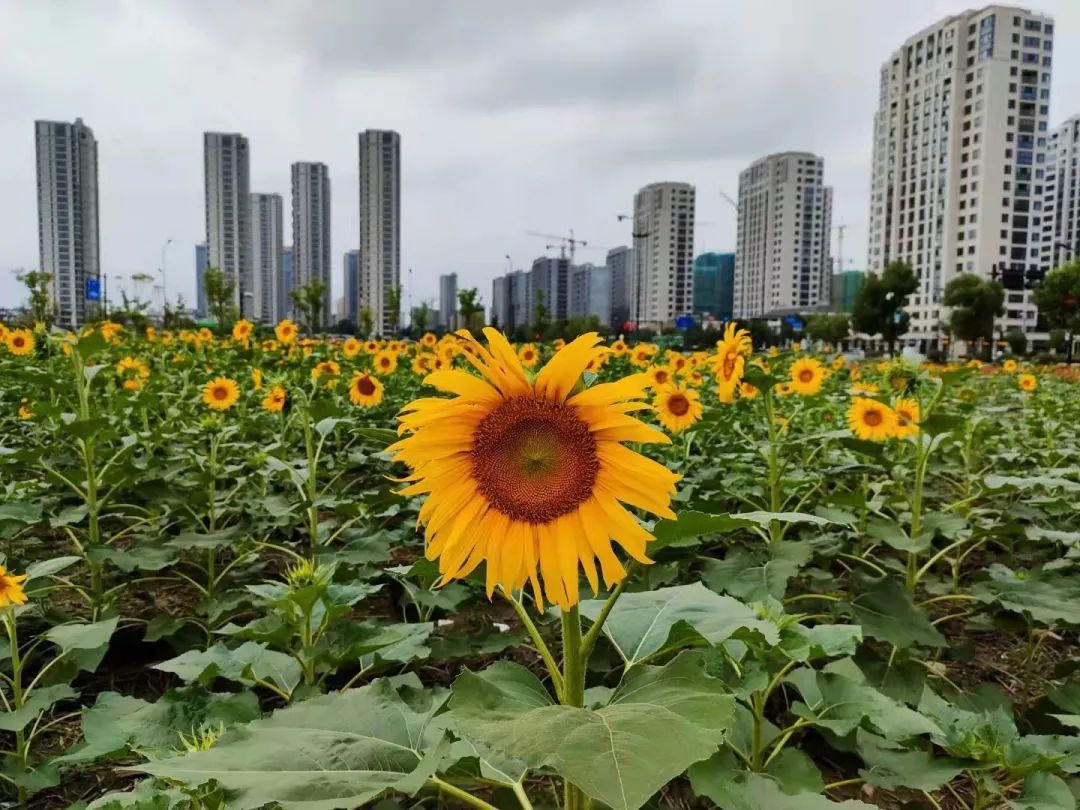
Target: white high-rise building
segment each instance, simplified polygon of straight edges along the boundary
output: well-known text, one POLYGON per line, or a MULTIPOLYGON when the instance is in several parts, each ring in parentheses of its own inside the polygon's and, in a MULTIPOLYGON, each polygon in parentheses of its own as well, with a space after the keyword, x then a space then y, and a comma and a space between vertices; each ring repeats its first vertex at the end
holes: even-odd
POLYGON ((291 166, 293 242, 293 290, 317 282, 324 286, 322 311, 320 317, 321 323, 311 325, 322 328, 328 325, 333 316, 331 309, 331 194, 328 168, 324 163, 310 162, 296 162, 291 166))
POLYGON ((280 194, 252 193, 251 198, 251 218, 252 259, 254 266, 252 291, 254 304, 253 317, 263 323, 275 322, 280 305, 279 298, 283 291, 283 200, 280 194))
POLYGON ((87 317, 87 278, 101 282, 99 237, 97 143, 92 131, 79 118, 74 122, 35 121, 40 269, 53 276, 52 293, 57 325, 72 329, 82 326, 87 317))
POLYGON ((205 216, 209 267, 220 269, 228 280, 235 283, 234 303, 244 318, 253 319, 256 305, 254 272, 251 252, 250 173, 250 159, 248 139, 237 133, 205 132, 204 137, 205 216))
POLYGON ((1043 203, 1041 269, 1044 273, 1080 257, 1080 148, 1080 114, 1068 119, 1049 136, 1043 203))
POLYGON ((995 326, 1034 333, 1037 313, 1029 291, 1024 290, 1024 280, 1036 276, 1043 258, 1042 227, 1054 26, 1050 18, 1020 8, 989 6, 943 19, 911 37, 881 66, 878 110, 874 122, 874 142, 867 269, 878 273, 891 262, 902 261, 912 266, 920 283, 910 302, 911 325, 907 337, 926 349, 941 341, 940 325, 949 315, 941 303, 945 286, 961 272, 1001 279, 1007 289, 1006 315, 995 326))
POLYGON ((459 312, 457 273, 443 274, 439 279, 439 317, 437 323, 439 327, 451 331, 461 328, 459 312))
POLYGON ((733 314, 736 319, 771 317, 803 311, 828 302, 831 276, 830 243, 832 192, 823 182, 824 159, 806 152, 783 152, 760 158, 739 174, 737 243, 733 291, 733 314))
POLYGON ((358 276, 360 305, 371 312, 376 331, 384 335, 392 334, 399 326, 388 305, 392 290, 400 290, 400 213, 401 191, 400 160, 400 134, 385 130, 367 130, 359 134, 360 270, 358 276))
POLYGON ((695 188, 688 183, 663 182, 646 185, 634 197, 634 269, 630 281, 631 318, 639 328, 658 329, 673 325, 679 316, 691 312, 693 296, 693 275, 692 271, 695 218, 695 188))

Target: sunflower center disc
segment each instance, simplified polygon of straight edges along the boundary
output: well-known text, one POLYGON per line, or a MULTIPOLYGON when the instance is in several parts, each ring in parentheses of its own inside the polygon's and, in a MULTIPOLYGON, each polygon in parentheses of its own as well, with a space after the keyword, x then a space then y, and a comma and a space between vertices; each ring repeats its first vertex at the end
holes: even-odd
POLYGON ((360 378, 356 382, 356 388, 359 393, 364 396, 370 396, 375 393, 376 388, 371 379, 365 376, 360 378))
POLYGON ((479 489, 492 506, 513 519, 533 523, 546 523, 571 512, 591 495, 599 467, 596 442, 588 426, 571 407, 536 399, 523 397, 508 400, 486 417, 477 427, 471 453, 473 472, 479 489))
POLYGON ((880 412, 876 410, 868 410, 864 415, 864 422, 871 427, 878 427, 882 422, 882 416, 880 412))
POLYGON ((800 372, 799 377, 800 381, 804 383, 809 383, 813 381, 814 377, 814 372, 808 369, 805 369, 800 372))
POLYGON ((687 414, 690 408, 690 404, 687 398, 681 394, 676 394, 669 398, 668 403, 668 409, 673 415, 680 416, 687 414))

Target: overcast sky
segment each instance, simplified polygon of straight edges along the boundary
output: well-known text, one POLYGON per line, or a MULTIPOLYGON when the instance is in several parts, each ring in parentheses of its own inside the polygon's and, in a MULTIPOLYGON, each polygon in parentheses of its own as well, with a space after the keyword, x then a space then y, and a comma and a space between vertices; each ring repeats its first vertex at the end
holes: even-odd
MULTIPOLYGON (((204 239, 202 131, 237 131, 250 138, 252 191, 281 193, 286 201, 286 240, 291 236, 289 166, 295 160, 323 161, 329 165, 333 196, 334 301, 342 291, 342 254, 358 242, 357 133, 366 128, 396 129, 402 135, 402 285, 413 268, 412 302, 436 298, 438 275, 456 270, 461 286, 478 285, 486 304, 494 276, 507 270, 506 253, 518 268, 545 254, 546 242, 525 232, 575 233, 590 243, 576 258, 602 263, 605 248, 630 242, 629 227, 615 217, 631 210, 634 191, 651 181, 686 181, 697 186, 696 252, 734 249, 734 211, 720 193, 736 194, 738 172, 756 158, 778 150, 808 150, 824 156, 826 182, 834 187, 833 224, 846 223, 845 265, 864 266, 872 123, 881 64, 907 37, 945 16, 975 5, 952 0, 545 0, 534 2, 495 0, 295 0, 154 2, 150 0, 0 0, 0 307, 24 298, 10 271, 38 265, 33 120, 85 120, 99 139, 101 265, 112 276, 157 271, 166 238, 169 291, 194 301, 194 245, 204 239)), ((1032 8, 1056 17, 1051 124, 1080 111, 1080 0, 1043 0, 1032 8)))

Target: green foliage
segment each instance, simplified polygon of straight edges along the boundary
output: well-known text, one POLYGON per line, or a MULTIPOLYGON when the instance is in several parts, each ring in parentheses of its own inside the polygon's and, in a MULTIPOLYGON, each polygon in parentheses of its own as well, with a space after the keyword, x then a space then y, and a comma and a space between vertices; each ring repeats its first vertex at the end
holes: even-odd
POLYGON ((462 289, 458 291, 458 309, 464 326, 476 333, 482 325, 483 313, 483 305, 477 287, 462 289))
POLYGON ((47 326, 52 322, 52 287, 53 275, 44 271, 16 272, 16 279, 26 287, 29 295, 30 313, 34 323, 41 323, 47 326))
POLYGON ((209 310, 221 330, 229 329, 238 316, 238 311, 235 305, 236 283, 235 279, 227 277, 222 269, 209 267, 205 271, 203 277, 204 290, 209 310))
POLYGON ((843 313, 826 313, 810 316, 806 326, 806 335, 814 340, 822 341, 828 344, 839 345, 850 336, 851 323, 848 315, 843 313))
POLYGON ((965 273, 955 277, 946 285, 942 302, 945 306, 953 308, 948 319, 953 337, 969 342, 984 341, 988 351, 993 340, 994 319, 1004 314, 1005 290, 999 282, 987 279, 972 273, 965 273))
POLYGON ((918 280, 910 266, 902 262, 894 262, 886 267, 881 275, 868 273, 864 284, 856 298, 851 318, 851 324, 855 331, 871 335, 880 335, 887 344, 889 352, 893 353, 897 338, 906 332, 911 318, 904 310, 909 297, 918 287, 918 280))

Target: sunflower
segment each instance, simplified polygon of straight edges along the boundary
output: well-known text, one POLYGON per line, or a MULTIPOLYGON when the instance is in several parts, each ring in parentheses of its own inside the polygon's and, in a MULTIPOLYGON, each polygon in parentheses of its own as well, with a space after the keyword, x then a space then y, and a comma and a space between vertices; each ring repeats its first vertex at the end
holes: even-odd
POLYGON ((326 360, 318 363, 311 369, 310 376, 313 382, 323 377, 337 377, 340 373, 340 367, 337 362, 330 360, 326 360))
POLYGON ((618 357, 620 357, 627 353, 628 347, 624 340, 618 339, 611 344, 611 353, 618 357))
POLYGON ((357 373, 350 382, 349 389, 349 397, 353 404, 363 407, 375 407, 382 401, 384 390, 380 381, 375 377, 366 373, 357 373))
POLYGON ((808 357, 802 357, 794 362, 791 367, 791 378, 790 385, 793 392, 805 396, 820 393, 825 376, 825 370, 820 362, 816 359, 808 357))
POLYGON ((552 347, 554 351, 558 351, 565 347, 566 343, 566 340, 562 338, 557 338, 552 342, 552 347))
POLYGON ((531 343, 524 343, 518 350, 517 356, 520 360, 522 366, 526 368, 534 368, 537 364, 539 360, 539 354, 535 345, 531 343))
POLYGON ((634 347, 630 354, 630 360, 633 365, 640 368, 644 368, 650 365, 652 356, 656 353, 657 349, 653 344, 642 343, 634 347))
POLYGON ((275 328, 275 335, 278 342, 284 345, 289 345, 296 339, 298 330, 294 322, 288 319, 284 319, 279 322, 275 328))
POLYGON ((722 339, 717 342, 717 352, 714 362, 714 373, 718 383, 717 394, 721 402, 728 403, 734 401, 735 391, 742 379, 745 368, 745 357, 752 349, 752 344, 748 331, 738 328, 734 322, 729 322, 726 326, 722 339))
POLYGON ((894 436, 897 424, 897 415, 890 407, 875 400, 864 397, 857 397, 852 400, 848 415, 848 423, 851 430, 858 438, 879 441, 883 441, 894 436))
POLYGON ((832 368, 837 371, 841 370, 845 367, 846 363, 846 358, 842 355, 838 355, 832 362, 832 368))
POLYGON ((852 392, 856 393, 875 394, 879 392, 879 386, 875 383, 856 382, 851 388, 852 392))
POLYGON ((430 375, 425 382, 456 397, 422 399, 407 405, 400 415, 402 439, 387 449, 412 468, 411 483, 401 494, 427 496, 418 516, 426 526, 427 558, 438 561, 442 582, 464 577, 486 560, 488 596, 499 584, 507 593, 531 583, 539 607, 543 602, 537 574, 538 566, 547 598, 565 610, 578 603, 579 564, 594 592, 598 589, 596 558, 608 586, 624 578, 626 572, 610 546, 613 538, 635 559, 647 563, 646 543, 653 538, 622 505, 637 507, 667 519, 675 517, 669 503, 679 476, 624 446, 622 442, 669 443, 667 436, 630 416, 644 396, 649 380, 643 373, 580 390, 583 368, 603 349, 595 332, 583 335, 555 354, 533 379, 528 376, 503 334, 486 327, 487 349, 476 343, 470 361, 481 377, 456 369, 430 375))
POLYGON ((205 405, 216 410, 222 411, 226 410, 236 403, 239 397, 239 387, 235 380, 227 377, 220 376, 207 383, 203 390, 202 399, 205 405))
POLYGON ((150 374, 149 368, 137 358, 126 356, 117 363, 116 370, 124 390, 135 391, 140 390, 150 374))
POLYGON ((379 351, 380 347, 378 341, 370 339, 364 343, 363 347, 365 354, 374 354, 379 351))
POLYGON ((1018 365, 1017 361, 1013 359, 1006 359, 1002 364, 1002 370, 1007 373, 1013 373, 1017 371, 1018 365))
POLYGON ((285 405, 287 396, 285 388, 279 385, 272 387, 262 402, 262 407, 267 411, 271 413, 278 413, 282 411, 285 405))
POLYGON ((670 433, 679 433, 691 426, 702 417, 703 409, 698 392, 691 389, 674 387, 659 388, 655 393, 653 401, 654 409, 657 413, 660 422, 670 433))
POLYGON ((27 579, 27 574, 15 575, 7 571, 4 566, 0 564, 0 608, 9 604, 18 605, 26 604, 27 599, 21 584, 27 579))
POLYGON ((253 368, 251 371, 251 377, 253 386, 255 390, 261 390, 264 382, 264 375, 260 368, 253 368))
MULTIPOLYGON (((114 342, 119 339, 120 334, 124 331, 123 325, 112 321, 107 321, 102 323, 100 329, 103 336, 110 342, 114 342)), ((209 338, 212 339, 212 333, 209 338)))
POLYGON ((3 323, 0 323, 0 343, 5 343, 8 332, 7 328, 5 327, 3 323))
POLYGON ((1038 381, 1035 375, 1029 373, 1019 374, 1017 379, 1018 385, 1021 390, 1028 392, 1034 392, 1038 386, 1038 381))
POLYGON ((30 354, 35 350, 36 341, 31 331, 24 329, 14 329, 7 332, 5 339, 5 343, 9 352, 15 356, 25 356, 30 354))
POLYGON ((424 346, 430 348, 436 346, 438 340, 435 334, 427 332, 421 337, 420 343, 424 346))
POLYGON ((755 398, 758 394, 758 388, 752 384, 747 382, 742 382, 739 386, 739 395, 740 399, 747 399, 747 400, 755 398))
POLYGON ((376 354, 373 360, 373 368, 376 374, 383 375, 388 375, 392 374, 396 371, 398 362, 397 356, 393 351, 385 350, 376 354))
POLYGON ((646 372, 649 378, 649 384, 655 390, 674 383, 674 374, 670 367, 664 366, 651 366, 646 372))
POLYGON ((919 430, 918 423, 920 419, 920 406, 918 400, 911 398, 900 398, 894 404, 894 409, 896 416, 896 424, 895 435, 899 438, 916 435, 919 430))
POLYGON ((18 409, 18 414, 21 420, 26 421, 33 419, 34 415, 28 404, 28 399, 24 397, 20 400, 20 405, 18 409))
POLYGON ((354 337, 351 337, 346 339, 342 345, 342 351, 344 356, 348 359, 352 359, 362 350, 362 343, 354 337))
POLYGON ((235 341, 242 343, 246 346, 249 340, 253 330, 253 324, 249 321, 245 319, 241 319, 234 324, 232 330, 232 336, 235 341))

